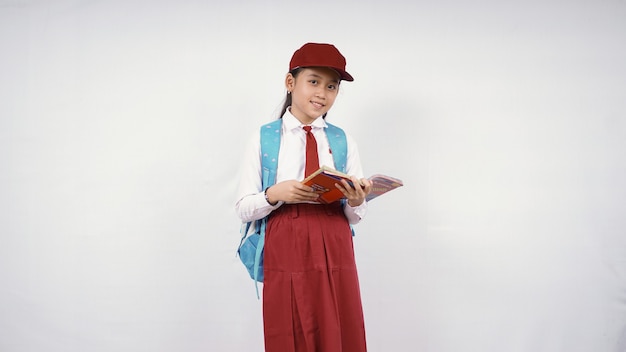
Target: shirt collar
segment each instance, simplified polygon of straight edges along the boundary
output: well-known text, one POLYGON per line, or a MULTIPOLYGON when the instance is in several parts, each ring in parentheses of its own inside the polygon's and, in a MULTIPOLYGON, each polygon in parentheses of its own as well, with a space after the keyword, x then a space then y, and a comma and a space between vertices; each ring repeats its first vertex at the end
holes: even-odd
MULTIPOLYGON (((301 129, 304 125, 296 117, 292 115, 289 108, 288 108, 283 116, 283 124, 286 130, 301 129)), ((321 129, 328 127, 325 121, 321 116, 314 120, 311 126, 314 128, 323 128, 321 129)))

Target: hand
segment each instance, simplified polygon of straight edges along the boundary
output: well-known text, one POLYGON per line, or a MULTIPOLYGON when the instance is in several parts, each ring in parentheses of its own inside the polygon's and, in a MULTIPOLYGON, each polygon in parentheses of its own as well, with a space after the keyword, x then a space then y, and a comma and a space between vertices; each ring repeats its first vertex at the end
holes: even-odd
POLYGON ((349 183, 345 180, 341 180, 341 183, 336 184, 336 187, 341 190, 344 195, 347 199, 348 203, 351 207, 355 207, 361 205, 365 201, 365 197, 371 192, 372 187, 372 183, 367 179, 363 178, 359 180, 355 176, 351 176, 351 180, 354 187, 351 187, 349 183))
POLYGON ((307 186, 296 180, 288 180, 276 184, 268 188, 266 193, 269 199, 270 203, 275 204, 279 201, 283 201, 287 203, 295 203, 316 201, 319 195, 313 191, 313 188, 307 186))

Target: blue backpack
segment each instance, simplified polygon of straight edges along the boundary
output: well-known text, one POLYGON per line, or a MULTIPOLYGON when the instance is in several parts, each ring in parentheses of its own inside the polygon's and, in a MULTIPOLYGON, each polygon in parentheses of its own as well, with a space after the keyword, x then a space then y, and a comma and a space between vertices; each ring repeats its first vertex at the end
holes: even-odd
MULTIPOLYGON (((255 232, 248 234, 248 233, 253 222, 249 222, 242 225, 242 236, 238 251, 238 255, 246 268, 251 278, 256 282, 263 282, 263 254, 265 231, 267 221, 266 217, 255 221, 255 232)), ((260 140, 261 150, 262 178, 262 189, 265 190, 276 183, 276 177, 281 134, 282 118, 261 126, 261 136, 260 140)), ((347 152, 347 142, 345 132, 340 128, 328 123, 325 130, 329 143, 336 169, 343 172, 346 172, 347 152)), ((258 295, 258 285, 257 287, 257 297, 258 295)))

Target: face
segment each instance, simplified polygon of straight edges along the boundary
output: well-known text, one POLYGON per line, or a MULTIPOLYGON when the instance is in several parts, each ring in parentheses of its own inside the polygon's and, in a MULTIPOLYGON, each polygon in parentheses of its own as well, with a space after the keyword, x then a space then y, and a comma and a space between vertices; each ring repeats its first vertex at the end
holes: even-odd
POLYGON ((286 78, 286 89, 291 92, 292 97, 291 112, 300 122, 307 125, 311 123, 316 119, 329 111, 333 104, 337 95, 340 81, 339 74, 334 70, 327 68, 304 68, 294 77, 289 73, 286 78))

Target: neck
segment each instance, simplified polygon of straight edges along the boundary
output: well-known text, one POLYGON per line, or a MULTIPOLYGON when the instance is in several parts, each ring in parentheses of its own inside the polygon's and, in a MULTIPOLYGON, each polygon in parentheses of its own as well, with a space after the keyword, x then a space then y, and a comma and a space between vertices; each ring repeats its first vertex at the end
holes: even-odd
POLYGON ((300 122, 304 125, 309 125, 313 123, 316 120, 320 118, 325 118, 326 116, 326 114, 323 115, 312 119, 306 116, 303 117, 293 114, 291 110, 291 107, 287 107, 289 108, 287 109, 292 116, 293 116, 300 122))

